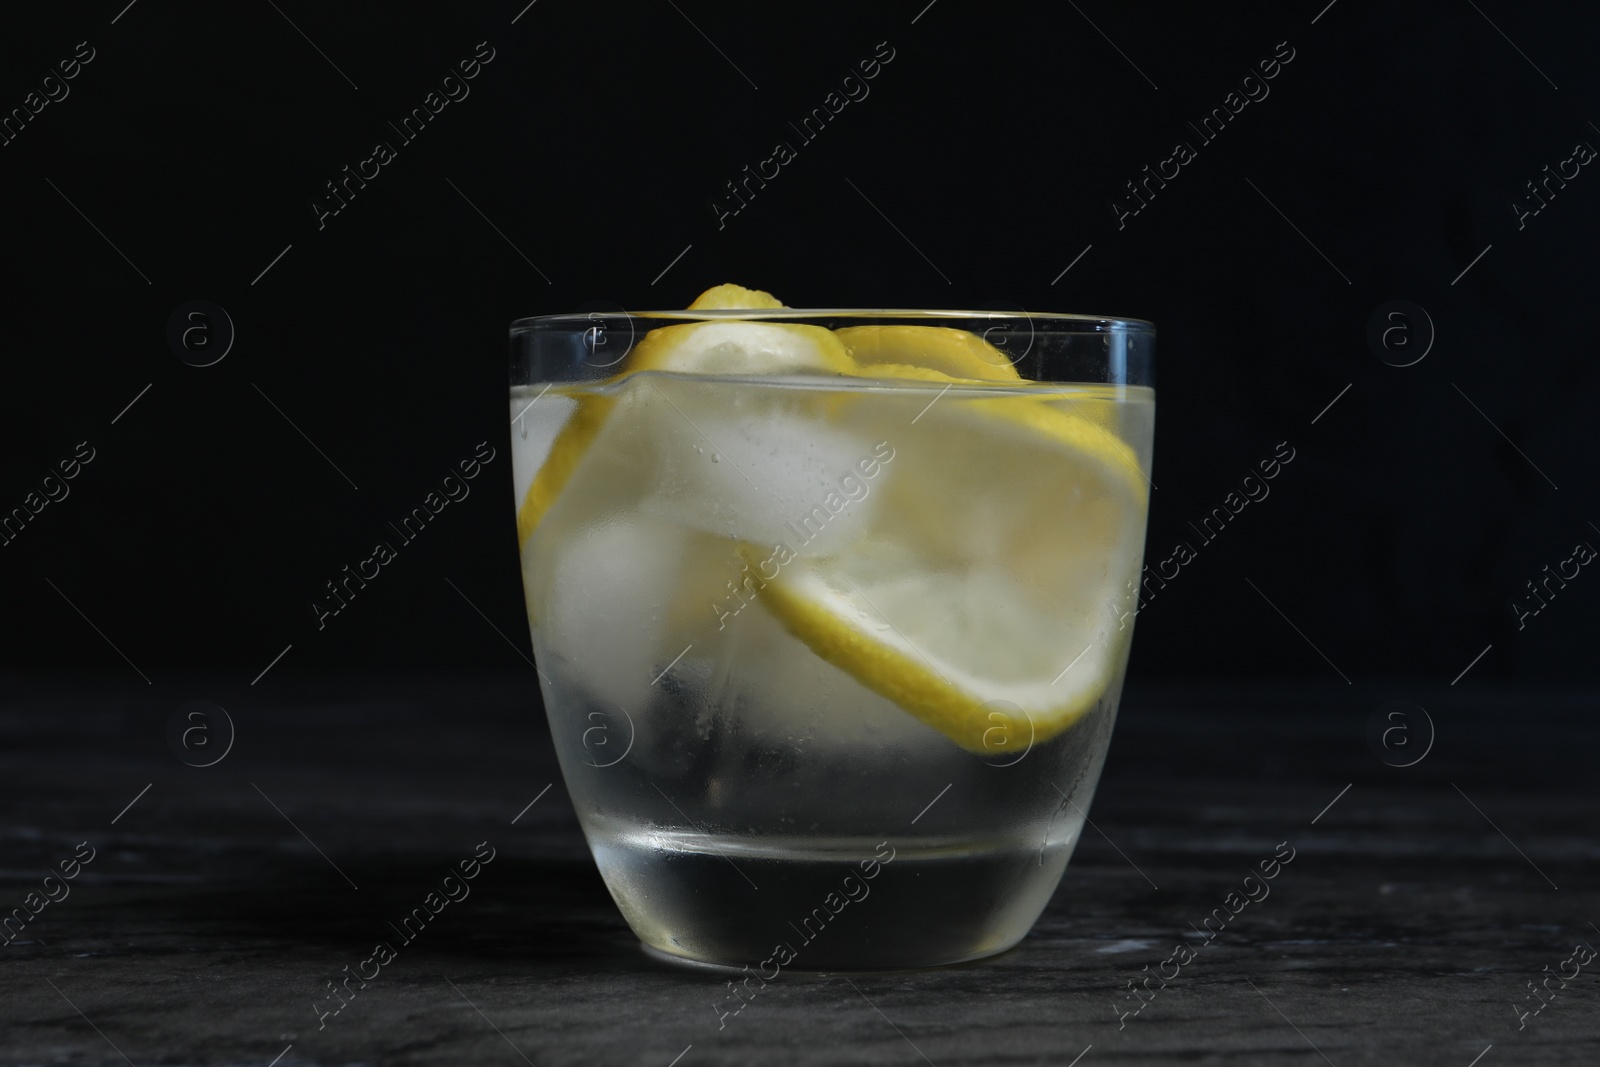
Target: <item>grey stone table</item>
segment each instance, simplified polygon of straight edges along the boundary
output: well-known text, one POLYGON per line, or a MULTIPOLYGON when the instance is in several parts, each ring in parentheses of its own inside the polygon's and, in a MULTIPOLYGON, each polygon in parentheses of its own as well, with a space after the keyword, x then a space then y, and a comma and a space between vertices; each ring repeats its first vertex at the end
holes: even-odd
POLYGON ((1587 693, 1328 685, 1130 689, 1088 831, 1049 910, 1023 945, 999 958, 945 970, 847 975, 786 972, 722 1027, 713 1004, 728 998, 721 976, 662 965, 640 952, 597 877, 567 802, 528 678, 295 678, 286 672, 260 691, 190 679, 181 694, 90 679, 6 678, 0 693, 0 910, 40 908, 0 951, 0 1064, 539 1064, 1081 1064, 1435 1064, 1451 1067, 1600 1063, 1600 960, 1579 965, 1578 943, 1600 946, 1595 699, 1587 693), (483 841, 494 853, 464 899, 449 905, 335 1015, 327 984, 368 958, 374 944, 483 841), (236 736, 224 759, 209 767, 185 766, 167 745, 174 707, 207 692, 229 710, 236 736), (1283 841, 1295 850, 1265 898, 1247 905, 1209 941, 1196 930, 1283 841), (1418 701, 1432 723, 1414 711, 1388 749, 1371 742, 1374 710, 1397 698, 1418 701), (1129 983, 1160 970, 1172 980, 1136 994, 1129 983), (1180 944, 1194 955, 1183 967, 1169 961, 1180 944))

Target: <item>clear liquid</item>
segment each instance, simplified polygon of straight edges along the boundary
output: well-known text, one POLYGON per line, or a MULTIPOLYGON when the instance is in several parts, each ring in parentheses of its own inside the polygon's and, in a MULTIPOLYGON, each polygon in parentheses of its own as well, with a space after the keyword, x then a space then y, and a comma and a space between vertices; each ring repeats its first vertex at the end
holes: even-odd
POLYGON ((1074 814, 1049 845, 991 838, 942 840, 924 835, 895 835, 889 840, 717 836, 621 828, 597 834, 596 856, 619 908, 646 944, 672 955, 771 972, 774 962, 786 969, 893 968, 963 961, 1003 951, 1034 923, 1058 882, 1070 856, 1079 820, 1074 814))
MULTIPOLYGON (((736 546, 785 540, 802 558, 826 560, 857 551, 912 521, 929 546, 927 583, 949 580, 937 567, 941 542, 953 556, 992 532, 980 498, 965 515, 906 472, 951 469, 987 446, 982 434, 963 435, 968 406, 1006 392, 1001 387, 877 386, 834 380, 737 379, 641 374, 619 384, 517 391, 511 400, 519 505, 542 463, 568 464, 571 473, 523 546, 525 590, 549 720, 566 781, 602 875, 625 917, 645 945, 674 956, 756 970, 784 943, 791 968, 897 967, 953 962, 1004 951, 1028 932, 1063 874, 1094 790, 1114 719, 1132 619, 1084 621, 1120 643, 1112 682, 1090 711, 1057 737, 977 756, 812 652, 738 583, 745 561, 736 546), (578 405, 611 402, 603 430, 576 448, 560 438, 578 405), (895 455, 869 476, 862 462, 884 441, 895 455)), ((1154 401, 1147 390, 1057 386, 1048 400, 1129 445, 1147 470, 1154 401)), ((1045 473, 996 469, 996 493, 1025 493, 1045 473)), ((1104 554, 1134 582, 1142 543, 1104 554)), ((1049 551, 997 543, 979 552, 1049 551)))

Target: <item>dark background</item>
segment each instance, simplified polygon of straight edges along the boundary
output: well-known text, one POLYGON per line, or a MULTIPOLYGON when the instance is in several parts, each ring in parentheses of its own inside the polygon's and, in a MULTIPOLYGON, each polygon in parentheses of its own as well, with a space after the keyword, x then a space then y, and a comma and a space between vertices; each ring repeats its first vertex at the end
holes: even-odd
POLYGON ((82 440, 97 457, 0 555, 0 596, 10 623, 0 658, 13 667, 114 673, 179 689, 194 668, 248 683, 289 644, 276 675, 332 669, 523 667, 472 606, 525 650, 510 497, 505 328, 514 317, 594 306, 681 307, 705 286, 729 280, 772 290, 792 306, 1015 307, 1139 316, 1157 323, 1159 418, 1148 561, 1188 539, 1200 555, 1147 605, 1133 656, 1134 679, 1299 676, 1332 683, 1408 676, 1443 688, 1488 645, 1468 682, 1591 680, 1600 599, 1583 574, 1519 631, 1511 600, 1595 531, 1593 447, 1596 194, 1588 167, 1520 231, 1512 206, 1525 183, 1599 137, 1593 48, 1600 17, 1571 5, 1310 3, 1210 5, 811 4, 761 13, 747 4, 519 4, 214 4, 111 1, 8 14, 0 45, 0 107, 13 108, 82 40, 96 56, 0 155, 0 209, 7 259, 0 507, 13 508, 82 440), (349 609, 318 632, 310 600, 484 439, 500 457, 349 609), (174 308, 197 298, 225 307, 238 333, 225 360, 200 369, 179 361, 165 335, 174 308), (1368 317, 1394 298, 1423 306, 1437 335, 1420 364, 1389 367, 1367 342, 1368 317), (1297 459, 1212 545, 1188 531, 1284 440, 1297 459), (412 144, 389 129, 484 40, 495 56, 412 144), (1286 40, 1295 57, 1210 145, 1188 129, 1286 40), (882 42, 895 56, 812 144, 788 130, 882 42), (1110 201, 1183 138, 1199 155, 1121 230, 1110 201), (799 157, 720 230, 711 201, 783 138, 799 157), (382 139, 399 155, 320 230, 311 202, 382 139))
POLYGON ((408 5, 99 0, 0 13, 0 120, 85 40, 95 57, 0 153, 1 517, 86 441, 95 458, 0 553, 0 909, 11 908, 83 839, 102 850, 72 894, 0 951, 0 1063, 636 1063, 1239 1064, 1593 1064, 1600 1005, 1593 969, 1524 1029, 1533 981, 1595 934, 1595 679, 1600 580, 1586 568, 1520 629, 1512 603, 1584 540, 1600 546, 1594 458, 1597 183, 1590 164, 1520 229, 1513 206, 1527 182, 1599 139, 1597 9, 1554 3, 999 4, 952 0, 770 6, 681 0, 408 5), (725 280, 771 290, 793 307, 998 307, 1140 316, 1157 323, 1159 412, 1147 561, 1198 550, 1143 610, 1115 744, 1069 877, 1021 947, 979 965, 886 975, 797 974, 725 1031, 712 1010, 724 977, 664 967, 642 957, 585 849, 538 707, 519 587, 509 449, 506 329, 515 317, 595 308, 668 309, 725 280), (325 984, 483 839, 503 849, 491 881, 326 1031, 311 1025, 325 984), (1126 989, 1282 839, 1303 851, 1290 876, 1133 1026, 1117 1025, 1126 989), (472 485, 320 632, 310 603, 485 440, 499 453, 472 485), (237 331, 225 359, 200 368, 167 340, 173 311, 197 299, 225 308, 237 331), (482 41, 494 58, 410 145, 390 130, 482 41), (789 130, 883 42, 895 57, 810 145, 789 130), (1283 41, 1294 57, 1211 144, 1189 130, 1283 41), (1191 529, 1286 441, 1296 458, 1210 545, 1191 529), (1120 230, 1111 201, 1183 138, 1199 155, 1120 230), (783 138, 800 153, 720 230, 712 201, 783 138), (321 229, 311 203, 383 139, 399 154, 321 229), (223 758, 175 736, 193 699, 210 708, 223 758), (1369 343, 1375 311, 1409 300, 1405 348, 1369 343))

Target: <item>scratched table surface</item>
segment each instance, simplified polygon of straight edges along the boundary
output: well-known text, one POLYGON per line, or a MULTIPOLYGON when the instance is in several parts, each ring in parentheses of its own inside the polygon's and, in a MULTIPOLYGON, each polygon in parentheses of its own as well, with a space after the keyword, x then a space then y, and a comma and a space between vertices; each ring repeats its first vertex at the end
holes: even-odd
POLYGON ((1130 688, 1086 836, 1043 919, 1017 950, 971 966, 847 976, 787 971, 719 1029, 722 977, 661 964, 642 954, 604 890, 576 826, 527 677, 295 678, 286 674, 273 689, 230 705, 235 744, 214 767, 184 766, 165 736, 175 702, 91 679, 6 677, 0 691, 0 883, 5 915, 20 907, 33 917, 0 951, 0 1062, 7 1064, 643 1064, 1260 1064, 1593 1064, 1600 1061, 1600 965, 1583 946, 1600 946, 1595 697, 1589 693, 1305 686, 1130 688), (335 1015, 326 984, 368 958, 389 927, 474 854, 491 855, 469 887, 335 1015), (1248 904, 1209 942, 1196 930, 1283 841, 1295 851, 1264 899, 1248 904), (1384 721, 1412 734, 1375 743, 1374 710, 1406 698, 1427 710, 1384 721), (1184 967, 1168 962, 1181 944, 1195 955, 1184 967))

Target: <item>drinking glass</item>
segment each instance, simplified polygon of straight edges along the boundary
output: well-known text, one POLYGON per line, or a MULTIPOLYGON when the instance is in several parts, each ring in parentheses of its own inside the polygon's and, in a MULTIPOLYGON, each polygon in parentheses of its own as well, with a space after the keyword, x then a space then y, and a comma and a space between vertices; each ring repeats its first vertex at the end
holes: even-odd
POLYGON ((543 701, 566 785, 600 872, 621 913, 648 951, 675 960, 727 966, 770 980, 781 969, 887 969, 952 963, 999 953, 1023 939, 1056 890, 1083 828, 1115 721, 1132 628, 1145 529, 1154 414, 1152 325, 1138 320, 1019 312, 787 310, 604 313, 525 318, 511 325, 511 430, 524 588, 543 701), (791 344, 834 353, 836 340, 855 370, 793 364, 791 344))

